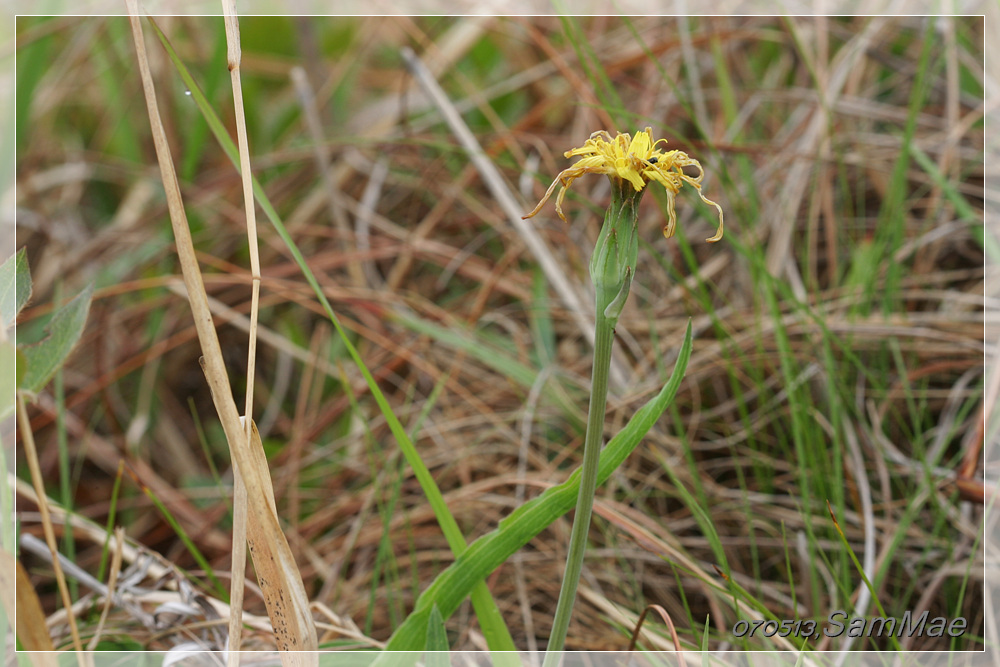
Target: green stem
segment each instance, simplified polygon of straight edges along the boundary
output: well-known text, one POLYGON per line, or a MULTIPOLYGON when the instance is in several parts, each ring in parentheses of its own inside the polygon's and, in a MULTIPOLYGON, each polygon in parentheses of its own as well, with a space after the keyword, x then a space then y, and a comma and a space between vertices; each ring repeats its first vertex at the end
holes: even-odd
POLYGON ((636 233, 637 207, 643 191, 636 191, 631 185, 612 178, 613 201, 607 212, 590 266, 590 274, 595 287, 596 305, 594 358, 588 420, 585 439, 581 478, 566 567, 543 667, 556 667, 564 646, 584 560, 597 482, 600 453, 602 449, 609 373, 616 324, 628 295, 637 258, 637 237, 636 233))
POLYGON ((614 335, 614 321, 603 314, 607 304, 602 304, 599 297, 597 311, 593 369, 588 422, 585 439, 581 479, 565 572, 543 667, 551 667, 558 663, 560 653, 564 646, 581 573, 589 530, 597 482, 599 457, 603 442, 604 423, 607 399, 608 379, 614 335))

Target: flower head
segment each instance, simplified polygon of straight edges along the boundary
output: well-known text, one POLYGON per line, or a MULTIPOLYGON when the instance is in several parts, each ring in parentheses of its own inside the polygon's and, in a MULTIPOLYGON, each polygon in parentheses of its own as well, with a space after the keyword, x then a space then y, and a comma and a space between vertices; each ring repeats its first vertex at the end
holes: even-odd
POLYGON ((580 160, 560 173, 536 207, 523 218, 529 218, 537 214, 551 196, 557 184, 562 184, 555 203, 557 215, 565 221, 561 206, 566 192, 575 179, 586 174, 606 174, 613 180, 628 181, 638 193, 651 181, 656 181, 665 187, 668 203, 668 222, 663 228, 664 236, 668 238, 674 235, 676 227, 675 197, 685 183, 695 188, 703 201, 715 207, 719 215, 719 224, 716 234, 706 241, 715 242, 723 237, 723 212, 718 204, 706 198, 701 191, 701 182, 704 176, 704 170, 698 161, 679 150, 665 151, 657 147, 662 143, 665 148, 666 139, 653 140, 651 128, 647 128, 643 131, 637 132, 634 138, 627 133, 620 133, 614 138, 605 130, 594 132, 583 146, 566 152, 565 157, 582 156, 580 160), (699 174, 693 177, 685 174, 682 168, 687 166, 697 167, 699 174))

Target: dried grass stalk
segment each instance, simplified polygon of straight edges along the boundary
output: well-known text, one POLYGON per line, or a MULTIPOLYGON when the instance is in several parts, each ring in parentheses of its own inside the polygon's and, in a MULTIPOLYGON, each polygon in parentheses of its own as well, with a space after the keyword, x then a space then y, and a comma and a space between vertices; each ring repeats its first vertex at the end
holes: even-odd
MULTIPOLYGON (((136 0, 126 0, 156 150, 183 276, 203 356, 201 361, 227 440, 234 464, 246 487, 249 513, 248 532, 251 554, 280 651, 317 651, 318 643, 301 577, 285 537, 279 526, 269 473, 256 429, 251 423, 249 441, 240 419, 228 379, 217 334, 214 327, 202 278, 196 258, 168 143, 159 112, 138 15, 136 0)), ((318 664, 317 655, 282 653, 283 664, 318 664)))
POLYGON ((38 498, 38 506, 46 542, 53 560, 53 570, 62 602, 67 612, 67 618, 74 648, 77 653, 79 664, 83 665, 83 649, 72 607, 72 603, 63 571, 59 561, 59 557, 54 530, 52 523, 37 451, 30 422, 27 413, 24 396, 18 393, 16 397, 16 410, 17 422, 20 429, 25 450, 25 457, 27 461, 33 486, 38 498))
MULTIPOLYGON (((252 289, 245 403, 244 415, 252 415, 259 301, 260 267, 256 230, 255 212, 240 72, 241 51, 239 30, 236 15, 235 0, 222 0, 227 41, 227 60, 231 76, 240 160, 240 169, 245 201, 252 279, 252 289)), ((246 555, 245 551, 248 507, 246 486, 241 474, 234 469, 234 525, 231 572, 231 607, 242 612, 246 555)), ((240 614, 231 614, 229 622, 230 649, 227 660, 228 667, 236 667, 239 663, 239 653, 241 646, 241 631, 240 614)), ((251 443, 250 424, 245 423, 246 442, 251 443)))

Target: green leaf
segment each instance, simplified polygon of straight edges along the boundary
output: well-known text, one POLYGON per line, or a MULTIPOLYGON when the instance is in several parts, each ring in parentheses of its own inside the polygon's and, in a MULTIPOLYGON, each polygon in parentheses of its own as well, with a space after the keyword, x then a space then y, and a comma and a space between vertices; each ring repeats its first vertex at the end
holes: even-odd
POLYGON ((118 638, 101 640, 94 648, 95 651, 129 652, 138 651, 144 651, 146 647, 132 638, 123 636, 118 638))
MULTIPOLYGON (((553 522, 574 507, 581 481, 579 468, 564 483, 546 490, 543 494, 521 506, 500 522, 497 529, 475 541, 421 594, 412 613, 396 630, 386 646, 386 651, 418 651, 424 648, 427 636, 427 626, 433 609, 437 606, 444 619, 454 612, 476 584, 480 582, 518 550, 553 522)), ((691 326, 689 322, 673 373, 659 393, 638 410, 625 427, 613 437, 601 453, 597 484, 604 483, 636 447, 672 401, 681 384, 692 349, 691 326)))
POLYGON ((92 284, 76 297, 56 312, 46 328, 47 337, 35 344, 19 346, 25 361, 24 374, 19 385, 20 390, 36 394, 46 385, 56 371, 65 361, 80 337, 88 314, 93 292, 92 284))
POLYGON ((0 326, 7 327, 11 325, 30 297, 32 289, 32 283, 24 247, 0 265, 0 326))
POLYGON ((3 341, 0 345, 0 423, 14 412, 15 401, 15 390, 20 377, 17 373, 18 367, 16 361, 17 351, 12 341, 3 341))
POLYGON ((436 604, 432 608, 427 626, 426 639, 426 651, 425 664, 429 667, 448 667, 450 661, 448 655, 450 648, 447 637, 445 622, 436 604))

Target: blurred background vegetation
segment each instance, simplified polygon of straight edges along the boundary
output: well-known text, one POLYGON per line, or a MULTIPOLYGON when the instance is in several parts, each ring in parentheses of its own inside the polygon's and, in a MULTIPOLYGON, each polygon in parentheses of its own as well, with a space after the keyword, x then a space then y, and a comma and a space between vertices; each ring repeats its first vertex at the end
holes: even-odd
MULTIPOLYGON (((649 126, 706 166, 705 193, 726 212, 726 237, 709 246, 716 213, 690 193, 681 196, 679 235, 665 241, 663 192, 645 196, 640 224, 647 230, 630 302, 620 322, 607 434, 615 432, 668 376, 684 328, 693 317, 696 350, 677 401, 599 495, 580 597, 567 649, 623 650, 638 614, 650 603, 664 607, 687 649, 781 649, 773 637, 735 638, 737 598, 763 618, 824 620, 832 610, 879 615, 836 525, 868 574, 884 612, 968 618, 965 636, 901 639, 904 648, 981 650, 983 643, 983 445, 984 256, 998 252, 983 236, 983 18, 490 18, 335 18, 243 17, 243 82, 253 169, 434 474, 469 541, 490 530, 521 501, 564 479, 579 461, 591 352, 582 331, 447 126, 405 67, 399 49, 411 46, 433 73, 527 212, 567 161, 562 154, 598 130, 631 132, 649 126)), ((26 246, 36 289, 17 333, 23 341, 39 334, 53 300, 98 285, 87 331, 71 362, 31 410, 51 499, 72 511, 61 537, 64 554, 94 576, 107 576, 100 532, 112 513, 131 539, 188 574, 206 597, 224 598, 229 561, 231 464, 198 361, 200 355, 181 282, 126 18, 20 18, 17 22, 17 246, 26 246)), ((451 556, 416 482, 283 243, 261 217, 262 305, 255 416, 267 448, 282 517, 311 599, 322 605, 321 643, 330 648, 374 646, 388 637, 451 556)), ((240 181, 163 49, 146 27, 154 79, 236 393, 245 386, 249 273, 240 181)), ((564 564, 569 521, 563 518, 492 575, 488 583, 520 648, 544 647, 564 564)), ((566 199, 567 226, 549 208, 532 221, 573 288, 589 304, 587 266, 609 193, 606 178, 582 179, 566 199)), ((235 137, 222 19, 193 17, 156 20, 235 137)), ((156 634, 119 608, 103 633, 110 645, 163 649, 184 636, 184 621, 156 634)), ((468 604, 447 622, 453 648, 484 647, 468 604)), ((59 607, 47 562, 23 556, 48 613, 59 607)), ((18 497, 20 531, 39 534, 34 504, 22 485, 18 497)), ((647 622, 644 646, 671 647, 667 630, 647 622)), ((92 634, 100 608, 83 602, 78 615, 92 634)), ((837 650, 845 640, 819 637, 805 647, 837 650)), ((890 648, 888 640, 857 639, 853 649, 890 648)), ((253 629, 247 648, 269 646, 268 633, 253 629)), ((246 608, 264 613, 251 583, 246 608)))

